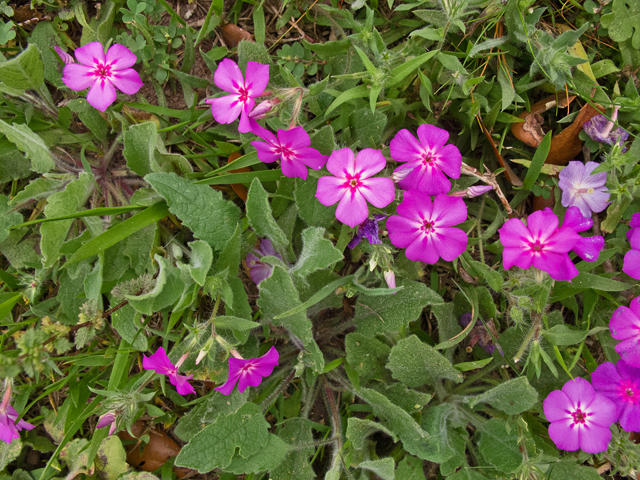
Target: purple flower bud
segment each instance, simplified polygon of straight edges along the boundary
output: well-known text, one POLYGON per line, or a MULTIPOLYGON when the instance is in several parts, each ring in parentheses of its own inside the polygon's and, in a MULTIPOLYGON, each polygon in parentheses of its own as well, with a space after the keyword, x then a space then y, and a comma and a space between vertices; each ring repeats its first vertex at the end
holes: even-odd
POLYGON ((403 169, 397 169, 393 172, 391 177, 393 181, 397 183, 401 181, 407 177, 412 173, 413 169, 414 168, 405 168, 403 169))
POLYGON ((275 251, 270 240, 266 239, 263 239, 259 248, 254 249, 254 251, 257 255, 253 253, 249 253, 246 258, 246 263, 250 270, 250 275, 255 284, 257 285, 271 275, 273 270, 272 266, 266 263, 261 262, 259 258, 266 256, 274 256, 280 259, 282 259, 281 255, 275 251))
POLYGON ((472 186, 466 189, 467 197, 472 198, 482 195, 487 192, 493 190, 493 186, 489 185, 480 185, 476 186, 472 186))
POLYGON ((96 428, 102 428, 108 425, 112 425, 109 430, 109 435, 112 435, 115 431, 117 427, 116 421, 116 417, 114 412, 108 412, 100 417, 96 428))
POLYGON ((379 229, 378 222, 379 222, 387 217, 384 215, 376 214, 373 219, 368 219, 358 226, 358 230, 353 239, 349 242, 348 247, 352 249, 359 244, 363 237, 369 241, 370 245, 381 244, 382 242, 379 238, 379 229))
POLYGON ((55 46, 53 47, 56 52, 65 65, 67 64, 74 63, 74 58, 59 47, 55 46))
MULTIPOLYGON (((629 138, 629 133, 620 127, 613 129, 613 125, 617 119, 617 112, 619 108, 617 106, 610 122, 604 115, 597 115, 590 120, 584 123, 583 128, 589 137, 599 142, 614 145, 614 143, 621 145, 629 138)), ((626 148, 622 150, 625 152, 626 148)))
POLYGON ((280 99, 276 98, 271 99, 263 101, 249 113, 249 117, 258 120, 264 118, 267 113, 276 105, 280 103, 280 99))

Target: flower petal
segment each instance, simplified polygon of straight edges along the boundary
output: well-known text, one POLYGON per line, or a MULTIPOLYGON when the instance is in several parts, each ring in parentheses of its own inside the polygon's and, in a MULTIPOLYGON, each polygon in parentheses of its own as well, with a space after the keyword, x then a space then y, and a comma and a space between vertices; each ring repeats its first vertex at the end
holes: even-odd
POLYGON ((425 235, 420 235, 410 244, 405 253, 410 260, 417 261, 422 261, 429 264, 436 264, 440 257, 430 237, 425 235))
POLYGON ((506 248, 513 247, 521 248, 525 247, 531 238, 531 234, 520 219, 515 218, 506 221, 502 227, 498 230, 501 244, 506 248))
POLYGON ((434 221, 438 227, 448 227, 460 224, 467 220, 467 208, 463 199, 458 197, 453 197, 442 194, 436 196, 434 200, 433 209, 432 221, 434 221))
POLYGON ((535 267, 548 273, 554 280, 561 281, 567 281, 577 276, 579 272, 572 262, 567 253, 542 252, 538 255, 534 255, 532 264, 535 267))
POLYGON ((291 150, 297 150, 304 147, 308 147, 310 144, 310 140, 309 136, 302 126, 287 130, 279 129, 277 135, 280 144, 291 150))
POLYGON ((606 451, 611 440, 612 434, 608 424, 606 427, 597 425, 583 427, 580 431, 580 449, 588 453, 598 453, 606 451))
POLYGON ((398 215, 392 215, 387 220, 386 225, 391 243, 398 248, 405 248, 415 241, 416 238, 420 236, 419 229, 421 223, 415 221, 398 215))
POLYGON ((377 208, 383 208, 390 204, 395 199, 395 187, 394 183, 390 178, 382 177, 366 178, 362 181, 362 185, 358 190, 371 204, 377 208))
POLYGON ((81 91, 93 85, 99 77, 93 74, 94 69, 90 67, 76 63, 72 63, 65 65, 62 80, 66 86, 75 91, 81 91))
POLYGON ((362 194, 357 190, 353 191, 347 191, 339 202, 336 212, 336 218, 343 223, 350 226, 352 228, 366 220, 369 213, 367 202, 362 194))
POLYGON ((128 69, 134 65, 137 61, 137 56, 131 52, 128 48, 120 44, 113 44, 108 50, 106 54, 106 64, 112 66, 116 70, 121 70, 128 69))
POLYGON ((224 395, 230 395, 239 379, 241 374, 241 370, 237 370, 234 374, 229 376, 226 382, 220 386, 213 389, 218 391, 224 395))
POLYGON ((386 165, 386 161, 380 150, 371 149, 370 147, 362 150, 357 154, 355 162, 355 169, 354 174, 359 173, 361 180, 372 176, 384 169, 386 165))
POLYGON ((264 91, 269 81, 269 66, 252 61, 247 62, 245 87, 247 90, 250 97, 259 97, 264 91))
POLYGON ((585 261, 595 261, 598 259, 600 251, 603 249, 605 242, 602 236, 582 237, 576 243, 572 250, 585 261))
POLYGON ((93 84, 86 97, 89 104, 103 113, 116 99, 117 95, 115 88, 108 80, 99 79, 93 84))
POLYGON ((255 100, 249 98, 244 104, 242 111, 241 109, 240 121, 238 127, 238 132, 243 133, 247 133, 251 131, 251 126, 249 120, 250 120, 249 113, 255 104, 255 100))
POLYGON ((617 408, 615 403, 604 395, 596 392, 593 401, 588 405, 586 410, 588 414, 588 424, 594 424, 608 429, 609 426, 617 420, 617 408))
POLYGON ((192 379, 193 375, 186 376, 177 374, 169 375, 170 383, 176 387, 177 392, 181 395, 185 395, 195 393, 195 388, 187 382, 192 379))
POLYGON ((538 239, 544 244, 547 240, 553 236, 558 227, 559 223, 558 217, 549 209, 544 209, 546 210, 537 211, 528 216, 527 222, 527 226, 533 238, 538 239))
POLYGON ((250 144, 255 147, 257 151, 258 158, 261 162, 266 163, 271 163, 275 162, 280 159, 280 154, 275 153, 275 149, 273 145, 269 143, 261 141, 254 141, 250 144))
POLYGON ((328 156, 322 154, 317 150, 313 148, 309 147, 302 147, 297 150, 295 156, 297 160, 303 163, 307 166, 315 170, 321 169, 327 163, 328 156))
POLYGON ((636 368, 640 368, 640 346, 638 337, 631 337, 624 340, 615 346, 615 350, 621 357, 624 362, 631 366, 636 368))
POLYGON ((213 117, 218 123, 225 124, 233 123, 240 115, 242 111, 243 105, 238 99, 238 95, 228 95, 223 97, 208 99, 204 102, 210 105, 213 117))
POLYGON ((586 380, 580 377, 577 377, 567 382, 562 388, 562 391, 566 394, 571 401, 573 406, 577 406, 579 402, 582 408, 586 408, 592 403, 595 398, 595 391, 592 385, 586 380))
POLYGON ((214 75, 214 83, 222 90, 232 93, 237 93, 242 88, 244 88, 245 83, 240 69, 236 63, 231 59, 225 58, 218 66, 214 75))
POLYGON ((502 254, 503 256, 503 265, 505 270, 507 270, 513 266, 517 266, 523 269, 527 269, 531 267, 533 260, 533 256, 528 249, 524 249, 519 247, 505 247, 502 254))
POLYGON ((113 72, 109 79, 113 85, 124 93, 130 95, 137 93, 143 85, 138 72, 133 69, 127 69, 119 71, 113 72))
POLYGON ((390 153, 392 158, 397 162, 406 162, 415 161, 421 159, 425 149, 407 129, 401 129, 390 142, 390 153))
POLYGON ((566 212, 563 223, 563 227, 568 227, 572 229, 577 232, 582 232, 587 230, 591 228, 593 224, 593 221, 591 217, 582 215, 580 209, 576 207, 569 207, 566 212))
POLYGON ((88 44, 75 50, 74 54, 78 62, 91 67, 95 67, 99 64, 105 64, 105 55, 103 45, 99 42, 95 41, 88 44))
POLYGON ((344 179, 330 176, 322 176, 318 181, 317 192, 315 196, 324 206, 329 206, 334 204, 343 198, 348 191, 348 188, 346 188, 344 179))
POLYGON ((624 306, 619 306, 613 313, 609 323, 609 327, 613 338, 619 340, 623 340, 629 338, 636 338, 640 341, 640 319, 632 309, 624 306))
POLYGON ((632 249, 626 253, 624 258, 622 271, 626 274, 635 279, 640 281, 640 251, 632 249))
POLYGON ((284 176, 292 178, 296 177, 306 181, 308 173, 307 169, 303 163, 296 160, 287 159, 281 162, 281 169, 284 176))
POLYGON ((446 227, 437 230, 437 234, 433 236, 433 243, 437 251, 438 255, 446 261, 452 261, 463 253, 466 249, 468 241, 467 234, 462 229, 446 227))
POLYGON ((433 203, 429 195, 415 190, 409 190, 403 194, 403 201, 398 205, 397 210, 398 214, 416 221, 424 222, 426 220, 430 220, 434 216, 433 211, 433 203))
POLYGON ((435 164, 446 174, 451 178, 457 179, 460 178, 461 173, 462 157, 458 148, 454 145, 446 145, 440 150, 434 158, 435 164))
POLYGON ((571 400, 567 395, 567 394, 560 390, 555 390, 550 393, 544 401, 543 404, 544 413, 547 420, 551 422, 555 422, 561 420, 566 419, 568 416, 567 410, 573 406, 571 400))
POLYGON ((172 374, 175 370, 175 366, 169 359, 163 347, 160 347, 154 354, 149 357, 143 356, 143 368, 147 370, 153 370, 160 374, 167 375, 172 374))
POLYGON ((417 131, 418 137, 422 145, 427 149, 433 151, 437 151, 444 147, 449 138, 449 131, 442 129, 430 124, 424 124, 419 126, 417 131))
POLYGON ((348 174, 353 175, 355 170, 355 156, 353 152, 350 148, 343 148, 338 150, 334 150, 331 154, 326 165, 328 171, 337 177, 345 178, 348 174))

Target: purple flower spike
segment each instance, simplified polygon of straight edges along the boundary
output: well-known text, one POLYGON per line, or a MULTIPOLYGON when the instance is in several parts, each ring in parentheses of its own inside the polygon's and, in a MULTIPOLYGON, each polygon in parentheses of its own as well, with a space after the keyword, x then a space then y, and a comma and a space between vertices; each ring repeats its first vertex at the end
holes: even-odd
POLYGON ((378 223, 386 218, 386 215, 376 214, 373 219, 367 219, 360 225, 358 227, 357 233, 347 246, 352 249, 360 243, 363 237, 367 239, 370 245, 381 244, 382 242, 379 238, 379 228, 378 223))
POLYGON ((102 428, 110 424, 110 427, 108 435, 112 435, 115 431, 117 427, 116 418, 114 412, 108 412, 100 417, 96 428, 102 428))
MULTIPOLYGON (((583 124, 583 128, 587 135, 596 141, 612 145, 616 143, 622 146, 629 136, 630 134, 620 127, 613 129, 614 122, 617 120, 617 112, 619 107, 617 107, 612 118, 613 122, 609 122, 607 118, 603 115, 598 115, 583 124)), ((625 152, 626 148, 622 150, 625 152)))
POLYGON ((329 206, 339 202, 336 214, 337 219, 353 228, 366 220, 369 213, 367 201, 377 208, 384 208, 393 201, 395 194, 395 189, 392 179, 384 177, 371 177, 386 167, 386 160, 380 151, 368 148, 361 151, 355 157, 352 150, 348 148, 333 151, 327 162, 327 169, 336 177, 324 176, 319 179, 316 196, 322 205, 329 206))
POLYGON ((274 367, 278 365, 279 355, 275 348, 271 347, 269 351, 261 357, 248 360, 233 357, 229 358, 229 372, 227 381, 222 385, 214 389, 225 395, 230 395, 237 382, 239 392, 242 394, 249 385, 255 387, 259 385, 264 377, 268 377, 272 372, 274 367))
POLYGON ((462 199, 441 194, 436 196, 433 203, 429 195, 416 190, 411 190, 404 193, 403 201, 398 205, 397 210, 398 215, 392 215, 386 223, 391 243, 399 248, 406 248, 406 256, 411 260, 435 264, 441 257, 446 261, 452 261, 466 250, 468 239, 466 233, 460 229, 451 227, 461 223, 467 219, 467 207, 462 199))
POLYGON ((390 149, 391 157, 398 162, 408 162, 395 170, 394 174, 398 181, 398 186, 405 191, 414 189, 431 195, 446 194, 451 188, 451 183, 446 176, 456 179, 460 177, 462 160, 461 153, 455 145, 445 145, 449 138, 449 134, 446 130, 427 124, 422 124, 417 131, 419 141, 406 129, 401 129, 390 143, 390 149))
MULTIPOLYGON (((584 260, 589 262, 597 260, 600 252, 604 247, 605 241, 603 236, 593 236, 591 237, 580 237, 572 249, 574 252, 584 260)), ((591 228, 593 224, 592 218, 588 217, 584 217, 578 208, 574 206, 570 208, 566 211, 563 224, 563 228, 571 228, 577 233, 585 231, 591 228)))
POLYGON ((213 118, 219 123, 226 124, 233 123, 240 115, 240 121, 238 131, 242 133, 250 132, 251 128, 249 122, 249 114, 254 106, 256 97, 260 97, 264 91, 269 81, 269 67, 249 60, 246 70, 246 81, 243 77, 241 70, 235 62, 229 59, 225 59, 219 64, 214 76, 214 83, 221 89, 232 94, 218 98, 208 99, 204 101, 211 106, 213 118))
POLYGON ((560 390, 556 390, 550 393, 543 403, 544 412, 547 420, 551 422, 549 429, 549 434, 557 448, 568 451, 575 451, 580 449, 588 453, 599 453, 607 450, 611 437, 610 425, 616 421, 616 404, 600 393, 596 393, 592 385, 582 378, 578 377, 567 382, 560 390))
POLYGON ((640 369, 628 366, 624 361, 620 361, 614 366, 612 362, 607 362, 599 366, 592 374, 592 383, 596 391, 602 394, 614 402, 617 408, 617 419, 624 430, 628 432, 640 432, 640 369))
POLYGON ((10 444, 15 439, 19 439, 19 431, 24 430, 32 430, 35 426, 23 420, 16 423, 18 416, 17 411, 9 404, 11 396, 11 389, 10 384, 5 391, 2 403, 0 405, 0 440, 10 444))
POLYGON ((273 268, 271 265, 260 261, 260 258, 266 256, 273 256, 282 260, 281 255, 275 251, 270 240, 266 239, 263 239, 259 248, 253 249, 257 256, 250 252, 247 256, 245 260, 250 270, 250 276, 256 285, 272 275, 273 268))
POLYGON ((153 370, 157 373, 168 376, 171 384, 175 386, 178 393, 182 395, 186 395, 191 393, 195 393, 195 389, 187 382, 193 378, 193 375, 185 376, 177 374, 177 370, 186 357, 184 356, 181 358, 177 365, 173 365, 166 354, 164 348, 160 347, 154 354, 149 357, 143 356, 143 368, 147 370, 153 370))
POLYGON ((53 47, 56 52, 65 65, 68 64, 74 63, 74 58, 59 47, 55 46, 53 47))
POLYGON ((79 63, 70 63, 65 66, 62 79, 66 86, 73 90, 78 91, 91 87, 87 96, 88 103, 97 109, 103 112, 116 100, 116 88, 129 95, 137 93, 143 85, 138 73, 131 68, 137 61, 137 57, 125 46, 118 44, 111 45, 105 56, 103 45, 99 42, 92 42, 75 50, 75 56, 79 63))
POLYGON ((561 202, 564 207, 577 206, 584 217, 590 217, 592 212, 602 212, 609 204, 609 194, 605 192, 607 189, 605 185, 607 178, 606 172, 602 172, 594 175, 591 173, 600 165, 595 162, 588 162, 586 165, 578 161, 572 161, 559 173, 559 186, 563 193, 561 202))
POLYGON ((252 117, 249 121, 252 132, 264 140, 250 142, 256 148, 259 160, 266 163, 280 162, 283 175, 287 177, 297 177, 307 180, 307 167, 317 170, 321 169, 329 158, 313 148, 309 147, 311 142, 308 134, 301 126, 288 130, 278 129, 277 136, 259 125, 252 117))
POLYGON ((528 218, 526 227, 520 219, 509 219, 499 230, 501 244, 505 247, 503 251, 503 260, 505 271, 515 265, 526 270, 532 266, 549 273, 554 280, 569 280, 578 275, 578 271, 569 258, 568 254, 582 238, 572 228, 565 226, 558 228, 559 222, 558 217, 547 207, 545 210, 533 212, 528 218))
POLYGON ((636 297, 631 302, 629 307, 621 306, 616 309, 611 317, 609 325, 612 337, 617 340, 621 341, 615 348, 616 352, 620 355, 627 365, 634 368, 640 368, 640 297, 636 297))

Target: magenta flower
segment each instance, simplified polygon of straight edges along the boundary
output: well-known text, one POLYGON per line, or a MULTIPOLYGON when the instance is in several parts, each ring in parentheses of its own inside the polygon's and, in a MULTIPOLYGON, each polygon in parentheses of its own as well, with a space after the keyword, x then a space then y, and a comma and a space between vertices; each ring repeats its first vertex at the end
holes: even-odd
POLYGON ((67 64, 74 63, 74 58, 59 47, 58 46, 54 46, 53 48, 60 58, 65 65, 67 64))
POLYGON ((193 375, 185 376, 177 374, 178 369, 187 356, 187 354, 182 356, 177 365, 173 365, 166 354, 164 348, 160 347, 154 354, 149 357, 143 356, 143 368, 147 370, 153 370, 157 373, 168 376, 171 384, 175 386, 178 393, 182 395, 186 395, 191 393, 195 393, 195 389, 187 382, 193 378, 193 375))
POLYGON ((257 255, 253 253, 248 254, 245 261, 250 270, 250 276, 256 285, 272 275, 273 267, 267 263, 259 261, 261 257, 272 256, 282 259, 281 255, 275 251, 270 240, 266 239, 263 239, 259 247, 253 250, 257 255))
POLYGON ((505 270, 515 265, 526 270, 532 266, 548 273, 556 280, 569 280, 578 275, 578 271, 571 261, 568 254, 582 238, 572 228, 565 226, 558 228, 559 222, 558 217, 547 207, 545 210, 535 212, 528 217, 526 227, 520 219, 510 219, 499 229, 500 241, 504 247, 503 254, 503 261, 505 270))
POLYGON ((591 173, 600 165, 595 162, 588 162, 586 165, 578 161, 572 161, 559 173, 559 186, 562 191, 562 198, 561 202, 564 207, 577 206, 584 217, 590 217, 592 212, 602 212, 609 204, 609 194, 605 192, 607 189, 605 185, 607 178, 606 172, 602 172, 594 175, 591 173))
POLYGON ((99 42, 92 42, 75 50, 75 56, 79 63, 70 63, 65 65, 62 80, 71 90, 80 91, 91 87, 87 96, 88 103, 97 109, 103 112, 116 100, 116 88, 129 95, 136 94, 143 85, 138 73, 131 68, 137 61, 137 57, 125 46, 118 44, 111 45, 105 56, 103 45, 99 42))
POLYGON ((109 431, 108 436, 112 435, 115 431, 117 427, 116 418, 114 412, 109 412, 99 417, 100 418, 95 428, 102 428, 108 425, 111 425, 109 431))
POLYGON ((311 142, 308 134, 301 126, 288 130, 278 129, 277 136, 260 125, 252 117, 249 121, 252 132, 264 140, 250 142, 256 148, 259 160, 265 163, 272 163, 279 160, 283 174, 287 177, 297 177, 307 180, 307 166, 315 170, 321 169, 329 158, 313 148, 309 147, 311 142))
POLYGON ((227 381, 222 385, 214 389, 225 395, 230 395, 237 382, 239 392, 243 393, 248 386, 257 387, 261 382, 263 377, 270 376, 274 368, 278 363, 279 355, 275 348, 271 347, 269 351, 261 357, 248 360, 233 357, 229 358, 229 372, 227 381))
POLYGON ((592 374, 592 383, 596 391, 602 394, 614 402, 617 408, 616 418, 620 423, 621 427, 628 432, 640 432, 640 369, 628 366, 624 361, 618 361, 616 365, 610 362, 607 362, 599 366, 592 374))
POLYGON ((240 69, 236 63, 229 59, 225 59, 219 64, 214 76, 214 82, 221 89, 232 94, 218 98, 206 99, 205 103, 211 105, 212 114, 217 123, 229 124, 233 122, 240 116, 239 132, 245 133, 250 131, 249 114, 255 104, 255 98, 261 96, 269 81, 269 67, 249 60, 246 70, 246 82, 240 69))
POLYGON ((5 391, 2 403, 0 405, 0 440, 10 444, 15 439, 19 439, 19 431, 24 430, 32 430, 35 426, 23 420, 16 423, 18 416, 18 414, 14 408, 9 404, 11 396, 11 388, 9 385, 5 391))
POLYGON ((336 177, 324 176, 319 179, 316 196, 321 203, 326 206, 332 205, 339 201, 336 213, 337 219, 353 228, 367 219, 369 213, 367 201, 377 208, 384 208, 393 201, 395 194, 395 189, 392 179, 384 177, 371 177, 386 167, 386 160, 380 151, 368 148, 360 151, 355 158, 353 152, 349 147, 333 151, 327 162, 327 169, 336 177))
POLYGON ((415 190, 411 190, 404 193, 403 201, 397 207, 397 215, 390 216, 386 224, 391 243, 399 248, 406 248, 406 256, 411 260, 435 264, 441 256, 445 261, 451 261, 459 256, 466 249, 468 240, 466 233, 460 229, 451 227, 459 224, 467 219, 467 207, 462 199, 441 194, 436 196, 433 202, 428 194, 415 190))
POLYGON ((630 302, 630 307, 620 306, 614 312, 610 320, 609 327, 613 338, 622 341, 614 347, 616 351, 629 367, 640 368, 640 297, 636 297, 630 302))
MULTIPOLYGON (((600 252, 604 247, 605 241, 602 236, 582 237, 580 236, 576 243, 571 249, 585 261, 597 261, 600 252)), ((578 207, 569 207, 565 214, 563 224, 563 228, 571 228, 577 233, 585 231, 591 228, 593 224, 592 218, 583 216, 578 207)))
POLYGON ((398 162, 408 162, 396 169, 393 174, 398 180, 398 186, 404 190, 414 189, 431 195, 446 194, 451 188, 451 183, 446 176, 456 179, 460 177, 462 161, 461 153, 455 145, 445 145, 449 138, 449 134, 446 130, 427 124, 419 125, 417 132, 419 141, 406 129, 401 129, 390 143, 391 157, 398 162))
POLYGON ((558 449, 570 451, 582 450, 589 453, 599 453, 607 450, 611 437, 610 425, 616 421, 616 405, 601 393, 596 393, 592 385, 583 378, 578 377, 567 382, 560 390, 556 390, 550 393, 543 403, 544 412, 547 420, 551 422, 548 433, 558 449))
POLYGON ((625 254, 622 271, 634 279, 640 280, 640 227, 640 213, 634 213, 632 219, 629 224, 631 228, 626 234, 632 249, 625 254))

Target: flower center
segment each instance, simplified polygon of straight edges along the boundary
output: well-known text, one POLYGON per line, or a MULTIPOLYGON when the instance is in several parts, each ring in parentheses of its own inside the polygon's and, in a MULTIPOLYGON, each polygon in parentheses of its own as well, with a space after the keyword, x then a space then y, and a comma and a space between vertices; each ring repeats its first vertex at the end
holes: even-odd
POLYGON ((103 80, 107 79, 111 76, 112 72, 111 70, 112 70, 110 65, 102 64, 98 64, 94 73, 95 75, 100 77, 103 80))
POLYGON ((347 175, 346 179, 347 181, 347 185, 346 183, 347 188, 349 188, 351 192, 353 192, 363 185, 362 184, 360 180, 360 176, 361 175, 357 174, 355 176, 347 175))
POLYGON ((531 250, 535 252, 540 252, 543 250, 543 246, 538 239, 536 242, 530 245, 531 250))
POLYGON ((433 223, 428 221, 424 221, 423 226, 422 224, 421 229, 424 234, 428 234, 433 232, 435 230, 434 225, 433 223))
POLYGON ((294 154, 294 152, 286 147, 280 146, 280 145, 275 148, 275 152, 276 154, 281 156, 284 160, 289 160, 294 154))
POLYGON ((574 424, 583 424, 587 423, 585 421, 586 419, 589 414, 588 414, 584 412, 579 408, 577 408, 576 411, 571 413, 571 414, 573 418, 574 424))
POLYGON ((634 382, 630 380, 624 380, 620 385, 620 394, 625 402, 635 405, 640 403, 640 389, 638 385, 634 382))
POLYGON ((243 374, 247 374, 252 372, 251 371, 255 368, 254 367, 253 363, 248 363, 248 364, 242 367, 241 370, 243 374))
POLYGON ((423 153, 422 158, 423 163, 426 165, 430 165, 433 161, 434 160, 430 153, 423 153))
POLYGON ((249 94, 246 88, 245 88, 242 87, 238 89, 238 93, 240 102, 246 103, 247 102, 249 98, 249 94))

